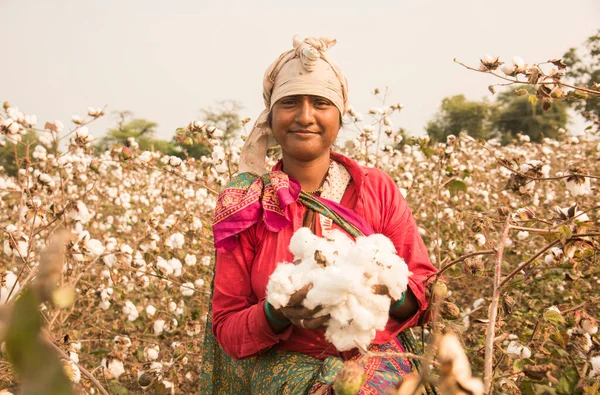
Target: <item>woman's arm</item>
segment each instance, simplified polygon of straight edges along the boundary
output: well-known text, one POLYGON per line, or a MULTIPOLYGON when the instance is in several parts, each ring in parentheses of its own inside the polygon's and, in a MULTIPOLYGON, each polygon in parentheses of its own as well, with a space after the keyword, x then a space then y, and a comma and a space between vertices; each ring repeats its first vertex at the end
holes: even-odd
POLYGON ((271 347, 281 341, 290 337, 291 325, 276 334, 270 326, 265 313, 265 300, 258 300, 253 291, 250 276, 251 263, 254 257, 254 244, 250 242, 247 232, 242 232, 239 236, 239 242, 234 250, 222 252, 217 251, 212 305, 213 309, 213 333, 218 342, 229 355, 237 359, 249 357, 271 347))

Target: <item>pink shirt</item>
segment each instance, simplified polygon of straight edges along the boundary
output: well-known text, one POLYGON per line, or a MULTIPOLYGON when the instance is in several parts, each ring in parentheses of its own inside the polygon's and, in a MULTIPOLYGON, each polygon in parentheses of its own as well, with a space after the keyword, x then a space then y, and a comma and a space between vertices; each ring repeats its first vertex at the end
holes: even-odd
MULTIPOLYGON (((347 357, 353 352, 345 353, 338 352, 333 345, 325 340, 324 330, 308 330, 291 325, 281 333, 276 334, 271 330, 264 312, 267 281, 279 262, 292 262, 294 256, 288 249, 289 242, 294 232, 302 226, 305 207, 297 201, 288 206, 293 222, 280 232, 270 232, 261 221, 239 234, 237 247, 232 250, 217 253, 213 297, 213 334, 225 351, 234 358, 240 359, 258 354, 271 348, 300 352, 321 359, 331 356, 347 357)), ((387 236, 395 245, 398 255, 404 259, 413 275, 409 278, 409 286, 419 302, 419 311, 406 322, 399 322, 390 317, 385 330, 377 332, 374 343, 383 344, 406 328, 416 325, 428 306, 424 290, 424 279, 437 271, 430 262, 427 252, 407 203, 392 179, 381 170, 359 166, 356 162, 340 154, 332 153, 332 158, 345 166, 352 178, 340 204, 352 209, 366 220, 375 232, 387 236)), ((320 236, 319 220, 315 220, 318 235, 320 236)))

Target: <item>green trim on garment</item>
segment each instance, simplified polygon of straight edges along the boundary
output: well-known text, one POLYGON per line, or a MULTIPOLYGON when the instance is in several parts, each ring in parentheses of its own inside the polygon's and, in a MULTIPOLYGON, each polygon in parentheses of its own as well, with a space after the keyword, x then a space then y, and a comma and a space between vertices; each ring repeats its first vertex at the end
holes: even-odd
POLYGON ((273 316, 270 310, 269 303, 268 301, 265 301, 264 308, 264 310, 266 314, 268 320, 278 325, 288 325, 292 322, 289 321, 285 322, 279 320, 273 316))
POLYGON ((403 292, 402 296, 395 304, 390 307, 390 311, 393 311, 397 309, 402 305, 405 300, 406 295, 406 291, 404 292, 403 292))

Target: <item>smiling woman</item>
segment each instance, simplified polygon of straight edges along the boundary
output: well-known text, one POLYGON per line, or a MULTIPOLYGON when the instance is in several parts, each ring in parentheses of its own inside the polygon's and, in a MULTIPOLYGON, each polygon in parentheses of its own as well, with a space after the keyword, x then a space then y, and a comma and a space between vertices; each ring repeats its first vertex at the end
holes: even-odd
POLYGON ((303 190, 314 190, 319 188, 324 180, 324 175, 329 166, 331 148, 337 137, 340 127, 340 112, 330 100, 318 96, 304 95, 285 96, 275 104, 270 114, 270 125, 275 139, 281 148, 283 159, 283 171, 299 181, 303 190), (310 169, 317 171, 306 171, 310 169))
MULTIPOLYGON (((332 383, 345 361, 360 359, 359 350, 340 351, 326 339, 325 331, 331 317, 319 314, 321 308, 309 309, 302 305, 310 287, 302 288, 293 295, 287 305, 276 308, 266 301, 269 278, 279 263, 293 261, 294 257, 288 247, 293 234, 301 227, 307 227, 317 236, 326 237, 340 231, 350 238, 378 233, 388 237, 412 273, 405 295, 398 300, 392 299, 385 329, 372 333, 375 337, 368 349, 375 352, 416 353, 410 329, 425 317, 428 301, 424 290, 426 278, 436 271, 431 264, 411 213, 393 180, 380 170, 360 166, 354 161, 331 150, 348 107, 347 83, 342 71, 327 58, 326 52, 336 41, 325 38, 302 39, 294 37, 294 49, 281 55, 265 73, 263 93, 265 108, 247 139, 241 156, 240 171, 219 195, 213 223, 214 242, 217 252, 211 313, 204 343, 202 393, 219 394, 332 393, 332 383), (269 171, 264 167, 267 148, 276 144, 281 147, 282 159, 269 171)), ((416 366, 413 361, 398 357, 374 358, 363 364, 365 381, 358 394, 382 393, 397 386, 416 366)), ((388 295, 388 290, 373 290, 388 295)))

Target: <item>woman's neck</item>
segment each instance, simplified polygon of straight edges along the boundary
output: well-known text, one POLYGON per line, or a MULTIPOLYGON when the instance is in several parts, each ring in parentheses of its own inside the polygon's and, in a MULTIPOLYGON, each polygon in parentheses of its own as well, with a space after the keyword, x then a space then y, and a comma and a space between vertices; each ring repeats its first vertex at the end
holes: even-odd
POLYGON ((283 166, 282 170, 287 174, 298 181, 304 191, 313 191, 318 189, 323 183, 327 174, 330 164, 330 157, 328 152, 327 155, 324 155, 311 161, 300 161, 296 159, 283 156, 283 166))

